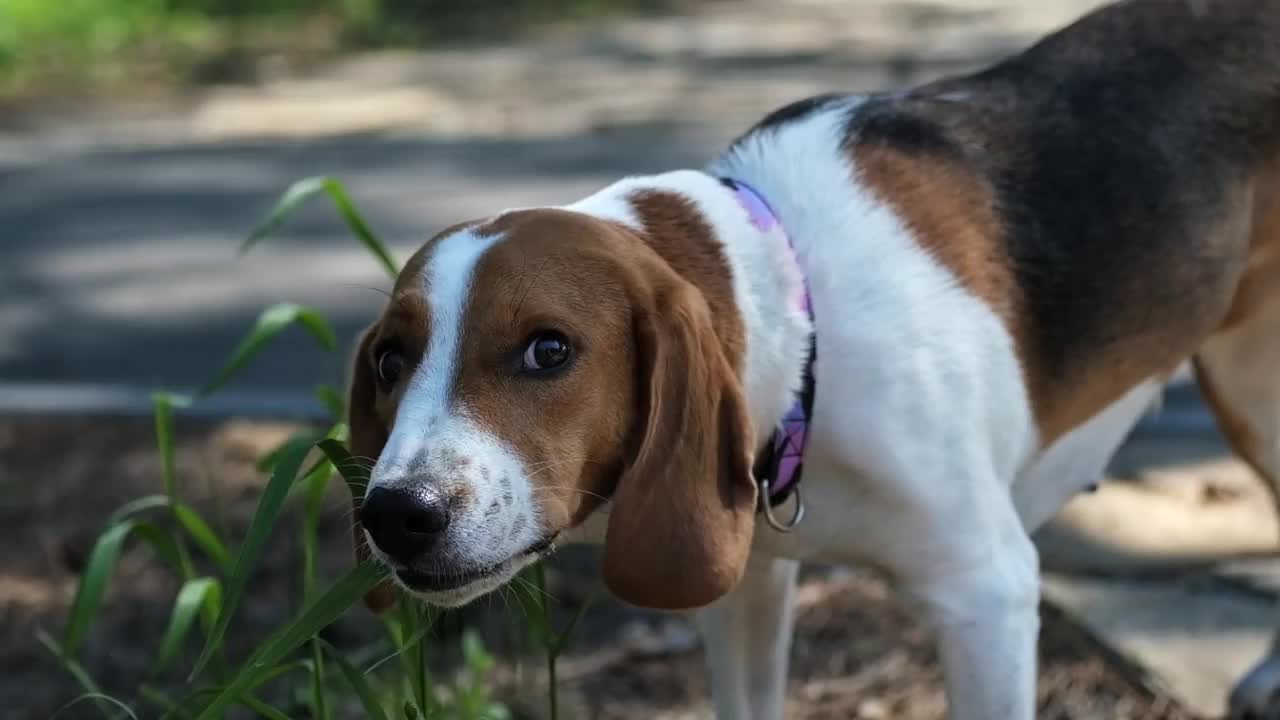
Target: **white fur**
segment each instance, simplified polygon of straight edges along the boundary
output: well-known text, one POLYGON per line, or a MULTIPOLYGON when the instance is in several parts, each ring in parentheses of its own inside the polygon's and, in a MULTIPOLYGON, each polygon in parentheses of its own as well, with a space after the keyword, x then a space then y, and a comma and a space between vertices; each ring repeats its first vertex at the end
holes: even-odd
POLYGON ((1021 473, 1014 488, 1015 503, 1027 532, 1033 532, 1049 519, 1074 495, 1089 485, 1100 482, 1106 467, 1116 450, 1144 413, 1157 402, 1163 389, 1163 382, 1152 379, 1140 384, 1089 420, 1059 438, 1045 451, 1038 455, 1032 464, 1021 473))
MULTIPOLYGON (((996 313, 923 248, 899 216, 865 186, 843 147, 847 116, 860 102, 852 98, 780 127, 751 135, 711 165, 708 173, 685 171, 625 179, 567 208, 637 226, 628 195, 645 187, 680 193, 697 206, 724 246, 748 340, 743 389, 761 438, 789 407, 801 376, 811 325, 793 301, 801 273, 808 284, 815 312, 817 392, 802 488, 809 514, 796 532, 782 536, 761 524, 747 577, 735 591, 700 614, 719 718, 773 720, 782 717, 796 560, 871 564, 888 570, 936 626, 952 720, 1028 720, 1034 716, 1039 560, 1027 533, 1073 492, 1092 481, 1159 388, 1147 383, 1042 452, 1014 341, 996 313), (715 174, 731 177, 755 187, 776 212, 797 253, 792 260, 781 232, 760 233, 715 174)), ((495 465, 519 462, 482 428, 469 427, 444 390, 453 376, 459 320, 473 268, 488 241, 463 235, 447 240, 428 265, 434 313, 431 351, 415 379, 379 469, 396 467, 442 437, 461 449, 467 441, 431 430, 436 419, 475 437, 471 450, 495 465)), ((479 548, 495 543, 478 529, 467 538, 479 548)), ((600 513, 587 535, 600 537, 600 513)), ((375 470, 375 484, 389 479, 375 470)))
MULTIPOLYGON (((997 315, 920 245, 897 214, 865 187, 842 147, 847 116, 860 102, 852 98, 799 121, 750 136, 713 164, 710 171, 749 182, 771 203, 795 243, 815 306, 817 391, 803 490, 809 514, 794 534, 759 533, 756 548, 761 554, 836 563, 869 563, 888 570, 904 591, 917 600, 936 629, 952 719, 1028 720, 1034 716, 1039 561, 1028 534, 1072 494, 1099 477, 1108 458, 1160 390, 1154 381, 1139 385, 1113 405, 1042 452, 1013 339, 997 315)), ((778 718, 786 677, 761 680, 776 669, 771 652, 756 652, 734 678, 716 677, 717 708, 765 708, 743 716, 727 709, 720 717, 778 718), (759 700, 762 684, 777 696, 759 700)), ((733 617, 747 607, 765 618, 786 616, 786 600, 775 600, 773 613, 759 607, 768 597, 786 598, 776 582, 750 581, 708 614, 733 617)), ((709 656, 716 662, 745 648, 744 630, 722 620, 707 622, 709 656)), ((751 274, 776 273, 769 265, 744 263, 751 274)))
POLYGON ((807 355, 812 324, 803 309, 789 299, 799 297, 803 281, 792 260, 787 237, 780 225, 763 234, 752 223, 735 196, 715 178, 703 172, 684 170, 650 176, 625 178, 566 208, 613 220, 644 230, 628 198, 640 190, 658 190, 680 194, 692 202, 716 232, 716 238, 725 245, 725 252, 733 277, 735 303, 747 334, 747 350, 742 381, 748 397, 758 441, 762 443, 792 404, 802 381, 798 369, 807 355))
POLYGON ((745 578, 727 597, 697 614, 699 628, 705 640, 713 703, 717 718, 782 718, 784 713, 785 683, 793 629, 792 618, 799 561, 787 559, 776 559, 758 553, 752 556, 745 578))
MULTIPOLYGON (((804 489, 809 515, 797 532, 786 536, 762 531, 757 548, 764 553, 836 563, 868 562, 890 570, 905 591, 918 598, 938 629, 953 718, 1029 718, 1033 710, 1037 588, 1036 555, 1012 503, 1010 491, 1037 444, 1036 431, 1012 339, 993 311, 959 284, 948 270, 922 249, 898 216, 863 186, 841 147, 846 117, 859 101, 850 100, 803 119, 747 138, 713 166, 712 171, 749 182, 770 202, 794 241, 815 307, 817 397, 811 428, 804 489), (977 660, 1003 656, 1003 665, 977 660)), ((781 677, 772 686, 780 694, 785 686, 781 677)), ((750 273, 776 272, 756 265, 750 273)), ((747 693, 745 677, 736 692, 747 693)))

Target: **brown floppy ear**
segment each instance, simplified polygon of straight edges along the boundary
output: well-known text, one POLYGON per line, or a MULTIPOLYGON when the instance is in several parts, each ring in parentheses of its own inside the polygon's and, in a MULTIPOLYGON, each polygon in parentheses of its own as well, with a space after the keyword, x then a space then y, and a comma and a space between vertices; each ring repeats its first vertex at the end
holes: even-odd
MULTIPOLYGON (((369 357, 369 347, 376 333, 376 325, 366 330, 358 343, 352 363, 352 374, 348 400, 349 450, 355 460, 365 467, 366 479, 387 440, 388 431, 376 408, 377 388, 369 357)), ((395 592, 390 583, 384 581, 364 595, 365 605, 375 612, 382 612, 395 603, 395 592)), ((353 496, 353 537, 356 556, 359 561, 369 560, 371 556, 359 518, 359 510, 364 496, 353 496)))
POLYGON ((606 585, 619 599, 643 607, 674 610, 705 606, 729 592, 741 578, 751 547, 757 494, 751 471, 751 425, 741 387, 713 327, 710 310, 702 295, 689 283, 679 281, 647 308, 639 309, 636 329, 638 358, 637 400, 643 423, 634 461, 625 469, 613 496, 606 536, 603 573, 606 585))

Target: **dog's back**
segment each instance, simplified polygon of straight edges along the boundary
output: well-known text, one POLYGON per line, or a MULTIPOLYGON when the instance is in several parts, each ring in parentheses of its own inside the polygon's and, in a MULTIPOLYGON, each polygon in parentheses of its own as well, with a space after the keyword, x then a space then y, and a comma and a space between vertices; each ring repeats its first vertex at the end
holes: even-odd
MULTIPOLYGON (((861 99, 830 94, 778 109, 740 139, 714 169, 745 175, 796 208, 800 227, 814 213, 839 220, 820 226, 813 276, 837 288, 830 312, 873 309, 838 326, 823 335, 819 307, 819 348, 857 358, 858 372, 874 377, 839 399, 903 411, 902 396, 931 398, 909 427, 926 437, 945 437, 951 415, 1010 446, 1019 442, 1014 425, 981 403, 951 402, 977 374, 995 398, 1003 367, 986 372, 964 364, 967 350, 993 341, 966 324, 958 341, 951 332, 963 318, 942 290, 921 296, 895 290, 918 282, 898 256, 873 249, 893 246, 867 231, 905 233, 904 247, 921 247, 1002 321, 1014 345, 1040 446, 1020 468, 1012 490, 1022 527, 1035 528, 1077 490, 1099 479, 1105 462, 1162 383, 1188 358, 1195 362, 1199 382, 1234 447, 1280 493, 1280 76, 1280 0, 1131 0, 1102 8, 1018 54, 980 72, 861 99), (851 160, 851 192, 822 161, 828 149, 851 160), (892 363, 930 369, 902 383, 898 396, 881 387, 895 379, 892 363), (855 223, 873 206, 890 210, 897 223, 855 223), (878 333, 855 347, 838 345, 848 335, 878 333), (838 206, 848 195, 861 205, 848 211, 838 206), (945 362, 929 354, 948 342, 945 362), (866 353, 889 355, 880 365, 866 353)), ((883 493, 911 498, 912 508, 946 507, 945 520, 911 536, 901 514, 885 529, 863 493, 849 496, 843 520, 869 538, 880 530, 879 554, 911 546, 905 565, 925 554, 914 539, 932 532, 943 539, 932 550, 978 542, 1003 500, 986 497, 980 524, 957 522, 968 496, 928 477, 937 469, 919 459, 883 493)), ((843 410, 841 422, 859 429, 841 437, 840 452, 926 457, 907 433, 880 432, 892 422, 843 410)), ((948 690, 957 717, 1031 716, 987 700, 1012 698, 1000 690, 1023 682, 1013 662, 986 687, 968 677, 948 690)), ((1237 709, 1265 710, 1280 679, 1279 655, 1244 682, 1232 705, 1237 709)), ((994 642, 1009 637, 994 630, 953 641, 982 659, 1009 649, 994 642)), ((836 396, 859 375, 833 373, 819 379, 819 399, 836 396)), ((1005 544, 998 567, 1014 577, 1021 551, 1005 544)), ((953 467, 946 482, 957 483, 965 467, 953 467)))
POLYGON ((1170 372, 1228 317, 1244 312, 1237 301, 1245 267, 1261 245, 1280 242, 1280 207, 1273 179, 1280 155, 1280 3, 1275 0, 1134 0, 1105 8, 1046 38, 1024 52, 977 74, 937 81, 906 93, 881 95, 862 104, 851 117, 847 142, 881 184, 898 184, 890 194, 912 194, 902 183, 913 164, 927 163, 940 189, 971 222, 998 226, 975 234, 999 245, 980 251, 950 247, 956 240, 939 236, 937 248, 962 275, 1004 276, 1010 286, 1007 316, 1026 363, 1041 425, 1048 440, 1078 425, 1142 379, 1170 372))

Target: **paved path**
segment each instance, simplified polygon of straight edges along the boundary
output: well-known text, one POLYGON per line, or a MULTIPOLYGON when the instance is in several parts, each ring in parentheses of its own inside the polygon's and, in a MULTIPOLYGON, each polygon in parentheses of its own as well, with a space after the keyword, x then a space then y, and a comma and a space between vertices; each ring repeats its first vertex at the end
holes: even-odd
MULTIPOLYGON (((401 259, 437 228, 506 207, 571 201, 622 175, 699 165, 757 117, 788 100, 830 89, 863 90, 891 87, 987 62, 1083 10, 1096 0, 954 0, 949 3, 827 0, 709 4, 707 14, 684 20, 644 20, 587 30, 554 30, 516 46, 359 57, 314 78, 208 91, 179 106, 113 108, 92 118, 43 117, 32 127, 0 131, 0 408, 144 409, 151 388, 197 386, 212 375, 263 306, 284 300, 315 305, 331 317, 345 346, 374 315, 389 281, 351 240, 328 207, 312 207, 251 257, 237 260, 235 246, 293 179, 323 173, 339 177, 401 259)), ((1126 475, 1151 466, 1171 466, 1166 481, 1121 487, 1081 500, 1041 536, 1047 564, 1066 573, 1048 582, 1046 593, 1194 706, 1213 713, 1233 675, 1265 644, 1275 583, 1247 593, 1215 586, 1216 597, 1187 589, 1182 579, 1133 584, 1080 579, 1080 569, 1130 570, 1270 548, 1279 532, 1254 486, 1206 513, 1205 488, 1241 475, 1239 466, 1196 464, 1216 457, 1207 416, 1192 389, 1175 389, 1163 414, 1130 444, 1126 475), (1131 495, 1155 487, 1166 500, 1131 495)), ((309 394, 315 383, 340 380, 346 353, 314 353, 299 333, 270 349, 209 411, 274 414, 314 413, 309 394)), ((1204 578, 1231 570, 1213 563, 1204 578)), ((1248 577, 1274 577, 1255 567, 1248 577)))
MULTIPOLYGON (((0 132, 0 406, 137 405, 154 386, 193 387, 210 377, 262 307, 281 300, 311 304, 329 314, 345 344, 374 315, 387 281, 349 238, 328 207, 312 208, 251 257, 237 260, 235 247, 286 186, 297 178, 324 172, 341 178, 401 259, 432 232, 450 223, 510 206, 570 201, 622 175, 700 165, 757 117, 781 103, 824 90, 889 87, 990 61, 1094 2, 1061 0, 1029 9, 1012 0, 955 0, 948 4, 814 0, 752 2, 717 4, 694 18, 640 20, 587 29, 552 29, 516 46, 357 57, 315 77, 270 82, 258 88, 213 88, 178 106, 109 108, 91 118, 42 117, 22 131, 0 132)), ((313 408, 308 395, 314 383, 340 378, 346 353, 317 354, 297 334, 273 349, 244 374, 220 407, 260 412, 313 408)))

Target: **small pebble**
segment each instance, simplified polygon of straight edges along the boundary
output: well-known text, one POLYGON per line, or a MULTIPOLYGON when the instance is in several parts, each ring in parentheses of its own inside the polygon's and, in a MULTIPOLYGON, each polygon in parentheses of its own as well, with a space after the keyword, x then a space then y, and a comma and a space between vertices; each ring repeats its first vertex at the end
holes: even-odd
POLYGON ((889 717, 888 710, 884 704, 877 700, 866 700, 859 703, 856 712, 856 717, 860 720, 881 720, 889 717))

